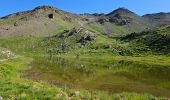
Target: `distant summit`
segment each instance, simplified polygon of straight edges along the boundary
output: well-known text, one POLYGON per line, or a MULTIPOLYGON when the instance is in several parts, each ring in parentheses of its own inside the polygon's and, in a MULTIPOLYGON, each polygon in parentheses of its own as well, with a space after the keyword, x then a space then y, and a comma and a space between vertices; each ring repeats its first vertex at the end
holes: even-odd
POLYGON ((143 31, 145 28, 149 27, 148 25, 150 24, 146 22, 148 21, 146 21, 140 16, 129 10, 125 8, 119 8, 115 10, 110 13, 106 14, 106 15, 101 17, 99 20, 100 23, 103 24, 108 22, 114 24, 121 26, 127 26, 128 24, 128 27, 131 27, 130 30, 134 27, 139 26, 136 30, 141 30, 141 26, 144 28, 142 28, 143 31), (143 26, 148 26, 146 27, 144 27, 143 26))
POLYGON ((159 13, 151 14, 147 14, 142 17, 146 19, 149 21, 149 22, 158 26, 162 25, 166 25, 170 23, 170 13, 167 13, 161 12, 159 13))
POLYGON ((112 11, 112 12, 108 14, 106 15, 119 14, 135 14, 135 13, 125 8, 119 8, 117 9, 112 11))

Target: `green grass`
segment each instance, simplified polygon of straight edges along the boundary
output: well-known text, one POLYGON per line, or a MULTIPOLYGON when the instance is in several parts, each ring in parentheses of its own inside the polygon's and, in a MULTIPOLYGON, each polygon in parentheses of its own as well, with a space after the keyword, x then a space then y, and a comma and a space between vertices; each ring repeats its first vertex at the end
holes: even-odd
POLYGON ((104 31, 105 31, 103 26, 101 24, 93 23, 95 24, 90 24, 87 26, 85 27, 89 27, 89 28, 94 30, 100 33, 104 33, 104 31))
POLYGON ((94 24, 90 24, 87 26, 86 27, 95 31, 96 31, 101 34, 101 33, 104 34, 108 34, 109 37, 118 37, 123 35, 127 33, 128 33, 126 28, 121 26, 118 26, 113 24, 109 24, 109 29, 110 28, 109 30, 107 26, 108 26, 108 25, 104 26, 106 25, 102 25, 97 23, 92 23, 94 24), (110 30, 110 32, 107 31, 110 30))
MULTIPOLYGON (((76 37, 74 36, 69 37, 67 36, 61 38, 60 35, 63 34, 64 29, 68 29, 74 27, 74 24, 67 24, 67 22, 62 22, 64 21, 60 19, 62 18, 57 18, 54 20, 56 23, 60 23, 58 30, 56 33, 52 33, 56 36, 46 37, 47 38, 41 37, 23 37, 5 38, 1 38, 0 41, 0 46, 5 48, 10 49, 15 52, 21 54, 21 53, 25 55, 24 53, 32 55, 37 54, 42 54, 46 53, 50 50, 54 52, 54 54, 57 54, 58 51, 61 51, 62 47, 61 45, 65 45, 67 47, 66 48, 65 52, 81 54, 87 54, 90 52, 96 53, 97 54, 101 53, 119 55, 119 52, 123 53, 120 55, 129 56, 137 55, 140 56, 147 55, 158 54, 158 50, 157 51, 153 50, 152 49, 151 47, 146 45, 142 43, 136 42, 139 41, 145 42, 145 38, 148 40, 151 40, 150 35, 146 37, 140 37, 139 39, 135 39, 131 41, 123 41, 119 40, 116 38, 111 38, 105 35, 101 34, 101 30, 96 30, 99 29, 103 29, 98 27, 97 28, 92 28, 96 25, 90 27, 86 27, 88 30, 96 35, 96 39, 88 43, 82 48, 80 48, 80 43, 77 43, 76 37)), ((164 55, 168 53, 167 49, 165 48, 166 51, 163 51, 166 53, 159 53, 159 54, 164 55)), ((117 31, 117 27, 115 27, 117 31)))
MULTIPOLYGON (((69 95, 74 94, 75 94, 75 91, 79 91, 81 96, 72 97, 76 99, 82 98, 86 98, 91 99, 98 98, 106 100, 119 99, 123 97, 124 98, 130 99, 139 98, 139 100, 143 100, 153 98, 157 98, 153 96, 148 94, 146 94, 126 93, 114 94, 109 95, 108 93, 104 92, 97 91, 97 92, 82 90, 76 90, 64 88, 59 88, 48 83, 44 82, 37 81, 37 82, 20 77, 24 74, 18 72, 22 71, 28 68, 26 65, 27 64, 33 59, 22 57, 13 61, 1 62, 0 67, 1 65, 1 81, 0 82, 2 90, 0 93, 0 96, 4 97, 5 99, 7 98, 14 99, 12 98, 31 99, 45 98, 52 99, 56 99, 56 97, 62 99, 66 99, 69 95), (10 91, 15 91, 13 92, 10 91)), ((76 58, 76 51, 80 52, 80 58, 98 62, 101 62, 101 64, 107 64, 112 63, 113 60, 120 60, 133 61, 141 63, 160 65, 166 66, 170 65, 169 57, 161 56, 139 57, 134 57, 114 56, 118 54, 116 54, 112 53, 111 49, 102 49, 103 47, 97 47, 99 46, 105 45, 118 46, 120 45, 121 47, 124 45, 126 49, 128 45, 129 44, 121 44, 115 40, 102 35, 98 35, 97 39, 85 47, 74 51, 75 50, 70 50, 67 54, 63 54, 59 55, 65 58, 72 57, 76 58), (93 47, 96 47, 100 48, 98 49, 93 49, 93 47), (92 53, 89 53, 90 48, 92 48, 90 52, 92 53)), ((1 39, 1 47, 7 48, 7 49, 11 50, 17 54, 23 55, 31 57, 38 56, 44 56, 48 55, 45 50, 46 47, 41 46, 40 43, 42 42, 42 38, 28 37, 30 38, 24 37, 20 37, 16 38, 6 39, 1 39)), ((52 47, 55 45, 51 45, 52 47)))
POLYGON ((146 52, 147 55, 151 54, 160 55, 169 55, 170 46, 169 43, 170 39, 167 34, 167 36, 166 36, 161 33, 159 33, 155 31, 147 31, 145 32, 137 33, 133 33, 121 38, 122 42, 123 41, 130 44, 129 47, 130 45, 131 50, 134 50, 134 53, 142 54, 146 52))
POLYGON ((15 53, 24 55, 28 55, 41 54, 45 53, 45 49, 44 48, 40 46, 40 44, 42 40, 42 38, 32 37, 17 37, 15 38, 1 38, 0 41, 1 41, 0 43, 0 47, 2 47, 6 49, 11 50, 15 53))
POLYGON ((112 37, 116 37, 117 35, 117 37, 125 35, 128 33, 129 33, 126 28, 121 26, 113 25, 112 28, 112 33, 108 36, 112 37))

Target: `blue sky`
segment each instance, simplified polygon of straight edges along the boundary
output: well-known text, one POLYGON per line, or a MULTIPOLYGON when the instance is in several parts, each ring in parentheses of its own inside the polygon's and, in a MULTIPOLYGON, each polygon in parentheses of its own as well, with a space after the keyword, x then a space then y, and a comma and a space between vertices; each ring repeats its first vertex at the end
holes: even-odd
POLYGON ((16 12, 22 11, 29 10, 41 5, 48 5, 53 6, 66 11, 74 13, 108 13, 119 7, 124 7, 140 15, 146 14, 147 13, 166 12, 170 12, 170 0, 1 0, 0 3, 0 17, 16 12))

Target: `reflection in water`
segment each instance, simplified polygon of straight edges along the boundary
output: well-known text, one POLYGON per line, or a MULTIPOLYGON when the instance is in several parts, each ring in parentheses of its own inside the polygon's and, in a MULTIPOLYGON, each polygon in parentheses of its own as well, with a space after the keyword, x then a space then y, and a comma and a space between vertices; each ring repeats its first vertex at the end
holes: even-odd
POLYGON ((170 97, 170 67, 168 66, 158 66, 152 65, 140 64, 133 62, 122 61, 104 62, 96 60, 86 59, 66 59, 55 57, 51 58, 39 58, 35 60, 31 63, 32 69, 27 71, 27 73, 26 77, 31 78, 37 80, 44 80, 62 87, 77 88, 81 88, 91 90, 101 90, 108 91, 112 93, 125 92, 131 92, 150 93, 159 96, 165 96, 170 97))

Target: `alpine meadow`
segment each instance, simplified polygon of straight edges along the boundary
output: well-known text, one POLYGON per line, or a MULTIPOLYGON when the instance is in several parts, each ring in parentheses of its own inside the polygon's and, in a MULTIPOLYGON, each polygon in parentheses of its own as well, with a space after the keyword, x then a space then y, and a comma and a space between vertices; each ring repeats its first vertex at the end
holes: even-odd
POLYGON ((86 14, 77 14, 61 10, 52 6, 39 6, 31 10, 14 13, 0 18, 0 100, 170 100, 170 13, 166 12, 155 13, 151 14, 139 15, 134 12, 129 10, 126 8, 118 8, 109 13, 91 14, 84 12, 86 14))

